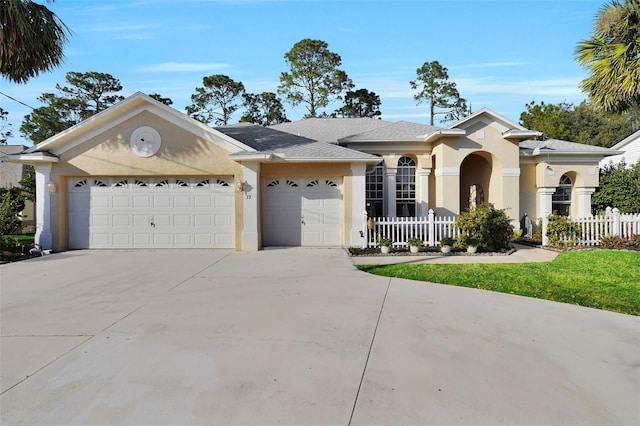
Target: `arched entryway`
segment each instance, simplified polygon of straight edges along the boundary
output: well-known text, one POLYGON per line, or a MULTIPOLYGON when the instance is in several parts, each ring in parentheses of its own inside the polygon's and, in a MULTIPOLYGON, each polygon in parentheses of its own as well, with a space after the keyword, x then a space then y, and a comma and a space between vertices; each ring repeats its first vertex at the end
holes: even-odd
POLYGON ((462 162, 460 168, 460 210, 461 212, 475 207, 480 204, 490 201, 489 194, 493 164, 492 155, 486 152, 478 152, 468 155, 462 162))

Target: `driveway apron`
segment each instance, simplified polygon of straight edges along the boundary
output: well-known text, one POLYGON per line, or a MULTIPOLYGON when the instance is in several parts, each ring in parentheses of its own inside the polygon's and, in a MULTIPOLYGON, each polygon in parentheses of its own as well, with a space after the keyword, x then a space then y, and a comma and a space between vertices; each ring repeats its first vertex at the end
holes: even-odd
POLYGON ((343 249, 285 248, 250 253, 221 250, 105 251, 68 252, 1 266, 1 423, 16 425, 276 425, 467 424, 640 424, 640 320, 636 317, 492 292, 372 276, 356 270, 343 249))

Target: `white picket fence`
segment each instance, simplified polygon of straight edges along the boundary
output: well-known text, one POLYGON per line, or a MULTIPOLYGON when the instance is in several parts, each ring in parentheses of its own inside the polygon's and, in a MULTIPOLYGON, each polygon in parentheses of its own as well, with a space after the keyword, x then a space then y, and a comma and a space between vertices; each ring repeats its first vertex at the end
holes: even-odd
MULTIPOLYGON (((571 218, 571 222, 578 224, 581 231, 579 236, 574 235, 566 237, 564 241, 575 240, 577 245, 595 246, 599 244, 601 236, 619 236, 624 239, 628 239, 632 234, 640 234, 640 214, 621 214, 617 208, 612 209, 608 207, 604 215, 591 216, 575 218, 571 218)), ((543 245, 548 245, 548 240, 546 232, 548 221, 545 216, 542 221, 542 225, 543 245)))
POLYGON ((369 218, 365 213, 363 234, 367 236, 362 248, 377 247, 379 238, 390 238, 393 242, 393 247, 405 247, 409 238, 417 238, 422 240, 425 246, 437 246, 442 238, 447 237, 456 238, 459 233, 453 226, 456 220, 456 216, 442 217, 436 217, 433 210, 429 210, 427 217, 391 217, 369 218))

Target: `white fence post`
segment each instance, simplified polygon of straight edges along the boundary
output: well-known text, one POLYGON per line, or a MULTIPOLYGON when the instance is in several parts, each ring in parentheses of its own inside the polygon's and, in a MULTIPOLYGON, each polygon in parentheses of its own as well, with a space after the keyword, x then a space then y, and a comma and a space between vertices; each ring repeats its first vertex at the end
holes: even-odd
POLYGON ((612 212, 613 214, 613 224, 612 235, 616 236, 621 234, 621 223, 620 212, 618 208, 613 208, 612 212))
POLYGON ((544 210, 542 218, 542 245, 545 246, 549 245, 547 233, 548 219, 549 212, 544 210))
POLYGON ((428 214, 428 246, 432 247, 436 245, 435 236, 435 230, 434 213, 433 209, 429 209, 428 214))

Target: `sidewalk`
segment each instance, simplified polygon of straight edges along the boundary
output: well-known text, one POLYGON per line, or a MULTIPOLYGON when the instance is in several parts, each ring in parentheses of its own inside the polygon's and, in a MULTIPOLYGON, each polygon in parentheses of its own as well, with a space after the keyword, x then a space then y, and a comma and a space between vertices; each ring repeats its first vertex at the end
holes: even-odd
POLYGON ((467 255, 463 254, 457 255, 434 255, 418 254, 402 256, 395 255, 387 256, 351 256, 354 265, 367 264, 434 263, 442 264, 449 263, 512 263, 545 262, 552 261, 557 257, 559 253, 555 251, 540 248, 517 244, 513 244, 516 251, 509 255, 467 255))

